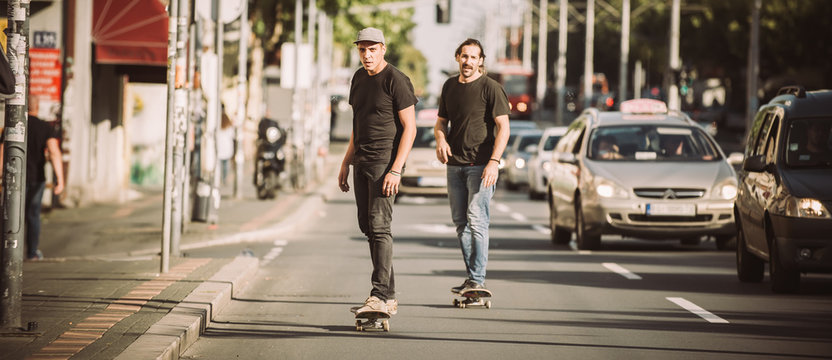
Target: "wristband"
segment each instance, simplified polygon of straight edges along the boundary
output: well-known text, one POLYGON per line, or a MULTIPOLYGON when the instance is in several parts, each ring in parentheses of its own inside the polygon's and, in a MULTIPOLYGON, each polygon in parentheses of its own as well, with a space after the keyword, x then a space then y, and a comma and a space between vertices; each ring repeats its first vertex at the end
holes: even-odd
POLYGON ((498 163, 499 165, 500 161, 501 160, 494 158, 490 158, 489 161, 494 161, 498 163))
POLYGON ((395 176, 401 177, 401 173, 393 170, 390 170, 389 173, 395 176))

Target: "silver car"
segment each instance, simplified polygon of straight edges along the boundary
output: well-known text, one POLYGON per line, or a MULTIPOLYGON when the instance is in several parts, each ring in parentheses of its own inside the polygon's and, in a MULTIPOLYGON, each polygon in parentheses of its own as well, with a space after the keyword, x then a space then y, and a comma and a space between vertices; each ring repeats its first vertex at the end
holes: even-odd
POLYGON ((554 150, 548 193, 552 242, 568 243, 574 230, 579 250, 599 248, 602 233, 653 239, 679 238, 685 243, 697 243, 703 235, 715 236, 720 247, 730 240, 735 232, 733 205, 737 191, 736 173, 713 138, 683 113, 668 110, 663 102, 649 99, 623 101, 620 112, 602 112, 595 109, 585 110, 570 126, 554 150))
POLYGON ((532 130, 523 130, 518 132, 514 140, 510 145, 506 152, 506 165, 504 169, 504 177, 507 189, 516 190, 521 186, 528 184, 528 163, 532 151, 536 151, 538 143, 542 135, 542 131, 537 129, 532 130))
POLYGON ((546 191, 549 180, 551 169, 552 152, 561 137, 566 133, 567 127, 557 126, 559 127, 550 127, 545 129, 534 152, 532 152, 528 162, 528 172, 527 170, 529 189, 529 198, 533 200, 538 199, 544 199, 546 195, 546 191))

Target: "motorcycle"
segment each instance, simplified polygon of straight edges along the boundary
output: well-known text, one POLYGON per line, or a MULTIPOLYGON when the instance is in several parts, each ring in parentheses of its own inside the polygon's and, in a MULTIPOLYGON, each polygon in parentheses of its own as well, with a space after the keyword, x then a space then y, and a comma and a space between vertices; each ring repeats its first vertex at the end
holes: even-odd
POLYGON ((285 171, 286 161, 286 155, 283 148, 286 142, 286 133, 275 120, 264 118, 258 123, 258 137, 256 143, 257 147, 254 180, 254 184, 257 190, 257 197, 261 200, 275 198, 287 175, 285 171))

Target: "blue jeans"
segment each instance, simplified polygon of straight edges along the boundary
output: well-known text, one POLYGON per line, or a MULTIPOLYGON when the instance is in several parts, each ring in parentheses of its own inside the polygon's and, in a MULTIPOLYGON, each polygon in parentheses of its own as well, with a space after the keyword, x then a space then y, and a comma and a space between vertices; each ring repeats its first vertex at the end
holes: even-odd
POLYGON ((25 219, 26 257, 31 258, 36 257, 38 248, 41 225, 41 221, 40 217, 42 205, 42 200, 45 187, 45 182, 37 182, 35 183, 27 183, 26 190, 25 219))
POLYGON ((497 186, 482 187, 482 174, 486 165, 477 165, 463 166, 447 165, 447 176, 448 194, 453 222, 456 227, 457 234, 467 272, 468 278, 480 284, 484 284, 486 275, 486 269, 488 258, 490 210, 490 202, 497 186))

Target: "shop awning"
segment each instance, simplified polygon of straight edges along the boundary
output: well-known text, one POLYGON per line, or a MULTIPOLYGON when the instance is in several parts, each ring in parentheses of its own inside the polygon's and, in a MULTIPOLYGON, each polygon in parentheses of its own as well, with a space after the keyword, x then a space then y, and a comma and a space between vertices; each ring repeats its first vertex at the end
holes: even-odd
POLYGON ((92 35, 95 46, 95 58, 97 63, 110 64, 153 65, 165 66, 167 62, 168 30, 168 15, 161 0, 93 0, 93 20, 92 35))

